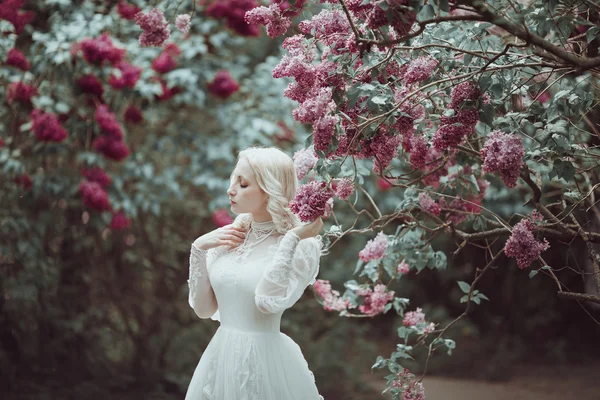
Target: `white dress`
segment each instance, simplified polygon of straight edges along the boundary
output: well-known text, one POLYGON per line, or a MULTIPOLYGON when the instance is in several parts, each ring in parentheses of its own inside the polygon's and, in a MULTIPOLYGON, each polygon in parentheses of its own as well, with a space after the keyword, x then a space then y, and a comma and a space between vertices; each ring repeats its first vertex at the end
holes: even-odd
POLYGON ((199 317, 220 320, 220 325, 201 357, 190 383, 185 400, 323 400, 316 387, 314 377, 298 345, 288 336, 280 332, 280 323, 283 312, 298 300, 306 287, 314 282, 318 272, 321 246, 320 237, 301 240, 292 230, 283 235, 276 232, 273 221, 259 223, 252 221, 245 243, 233 250, 224 246, 202 251, 192 245, 190 257, 189 303, 199 317))

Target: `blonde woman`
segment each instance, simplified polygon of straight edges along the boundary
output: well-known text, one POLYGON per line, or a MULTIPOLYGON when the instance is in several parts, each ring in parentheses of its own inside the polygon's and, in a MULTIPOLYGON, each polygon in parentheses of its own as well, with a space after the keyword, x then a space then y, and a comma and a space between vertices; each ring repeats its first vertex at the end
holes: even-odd
POLYGON ((321 238, 318 234, 324 225, 320 217, 304 226, 287 206, 294 197, 298 183, 292 159, 276 147, 262 148, 253 147, 240 151, 228 191, 232 211, 238 215, 233 223, 199 237, 192 243, 190 259, 189 303, 199 317, 220 320, 220 325, 203 354, 193 376, 185 400, 315 400, 324 399, 318 393, 313 375, 298 345, 286 335, 280 332, 280 322, 284 310, 291 307, 301 296, 306 287, 314 282, 319 270, 321 238))

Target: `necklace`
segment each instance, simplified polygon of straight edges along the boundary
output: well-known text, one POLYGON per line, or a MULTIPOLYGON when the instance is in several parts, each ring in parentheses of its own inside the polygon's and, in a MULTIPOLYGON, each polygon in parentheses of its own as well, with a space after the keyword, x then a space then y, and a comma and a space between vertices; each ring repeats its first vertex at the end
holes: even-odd
POLYGON ((260 243, 267 239, 275 230, 275 223, 271 220, 263 222, 259 222, 252 220, 247 234, 244 241, 241 245, 234 249, 234 253, 240 261, 245 261, 249 255, 252 250, 260 243), (249 238, 252 233, 256 237, 256 241, 249 242, 249 238))

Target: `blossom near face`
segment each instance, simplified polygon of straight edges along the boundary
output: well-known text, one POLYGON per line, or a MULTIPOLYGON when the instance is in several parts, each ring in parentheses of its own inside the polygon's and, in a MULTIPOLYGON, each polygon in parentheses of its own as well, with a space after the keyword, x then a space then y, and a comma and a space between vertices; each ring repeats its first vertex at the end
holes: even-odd
POLYGON ((264 214, 268 215, 266 208, 266 203, 268 199, 268 195, 261 189, 257 182, 253 171, 247 159, 242 157, 238 162, 231 176, 231 183, 227 193, 231 202, 231 208, 234 213, 238 214, 247 213, 251 213, 255 216, 255 220, 259 220, 256 217, 264 214))

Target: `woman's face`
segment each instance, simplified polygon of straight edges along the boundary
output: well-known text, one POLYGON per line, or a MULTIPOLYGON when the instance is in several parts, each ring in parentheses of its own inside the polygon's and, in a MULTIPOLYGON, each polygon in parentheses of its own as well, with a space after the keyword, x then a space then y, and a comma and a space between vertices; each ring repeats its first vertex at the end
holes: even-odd
POLYGON ((230 187, 227 192, 229 197, 232 211, 236 214, 248 213, 252 213, 257 221, 259 216, 261 219, 270 219, 270 215, 266 209, 266 204, 269 196, 259 187, 251 167, 246 158, 241 158, 238 162, 232 174, 230 187))

